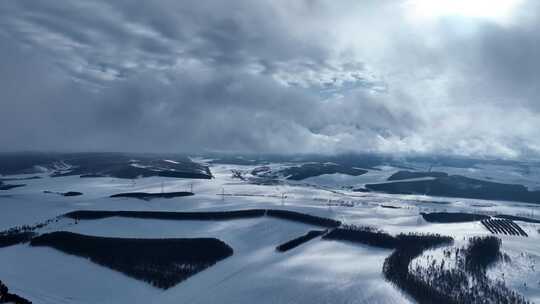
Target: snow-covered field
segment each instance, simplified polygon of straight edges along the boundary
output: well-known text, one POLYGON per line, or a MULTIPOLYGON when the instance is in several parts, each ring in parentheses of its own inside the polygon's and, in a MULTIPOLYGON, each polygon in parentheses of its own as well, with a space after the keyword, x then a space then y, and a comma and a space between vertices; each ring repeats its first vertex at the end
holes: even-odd
MULTIPOLYGON (((0 278, 15 292, 37 303, 336 303, 410 303, 410 299, 382 277, 382 262, 392 251, 366 246, 316 239, 285 253, 275 252, 275 246, 315 228, 308 225, 264 217, 229 221, 175 221, 113 218, 76 222, 64 218, 39 232, 63 230, 98 236, 161 238, 170 237, 216 237, 230 245, 235 251, 234 255, 199 273, 174 287, 164 291, 83 259, 48 248, 17 245, 0 249, 0 278)), ((353 192, 343 187, 383 181, 398 169, 389 167, 356 177, 333 174, 310 178, 300 182, 277 185, 254 185, 231 177, 231 169, 250 171, 253 167, 234 165, 215 165, 210 168, 216 178, 209 180, 181 179, 154 177, 131 180, 111 178, 47 177, 23 181, 27 186, 0 192, 0 229, 41 222, 73 210, 119 210, 208 211, 259 208, 287 209, 340 220, 344 223, 373 226, 394 234, 405 232, 439 233, 452 236, 460 243, 469 236, 489 234, 480 223, 434 224, 425 221, 418 213, 429 211, 461 211, 491 214, 499 213, 533 216, 540 213, 535 205, 503 202, 420 196, 353 192), (147 201, 130 198, 108 198, 112 193, 131 192, 189 191, 192 188, 195 196, 147 201), (83 196, 71 197, 42 193, 46 190, 62 192, 79 190, 83 196)), ((530 237, 502 236, 503 248, 512 258, 512 264, 497 264, 489 273, 495 276, 504 273, 507 284, 532 300, 540 303, 540 277, 535 266, 540 260, 540 224, 519 223, 530 237)))

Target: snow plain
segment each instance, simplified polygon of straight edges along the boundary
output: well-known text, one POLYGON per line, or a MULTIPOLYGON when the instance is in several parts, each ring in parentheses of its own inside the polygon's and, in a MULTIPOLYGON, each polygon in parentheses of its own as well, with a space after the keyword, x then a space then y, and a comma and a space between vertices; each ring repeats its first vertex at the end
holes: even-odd
MULTIPOLYGON (((392 252, 372 247, 317 239, 285 253, 275 252, 275 246, 317 227, 267 217, 229 221, 177 221, 112 218, 76 222, 64 218, 39 232, 62 230, 100 236, 163 238, 168 237, 216 237, 228 243, 235 251, 234 255, 167 290, 159 289, 83 259, 48 248, 19 245, 0 249, 0 278, 14 291, 38 303, 238 303, 411 303, 410 299, 384 279, 381 272, 383 261, 392 252)), ((114 210, 209 211, 260 208, 286 209, 337 219, 349 224, 367 225, 379 228, 393 234, 408 232, 438 233, 452 236, 460 243, 468 237, 490 233, 479 223, 435 224, 425 222, 418 213, 432 211, 460 211, 490 214, 539 215, 538 205, 436 197, 352 192, 342 186, 354 186, 383 181, 398 169, 389 167, 357 177, 330 175, 310 178, 301 182, 276 185, 254 185, 231 177, 231 169, 249 171, 254 167, 234 165, 215 165, 210 168, 216 178, 209 180, 178 179, 155 177, 132 180, 110 178, 48 177, 23 181, 28 186, 0 192, 0 229, 41 222, 73 210, 114 210), (195 196, 147 201, 131 198, 108 198, 111 194, 126 192, 186 191, 193 188, 195 196), (67 197, 42 192, 46 191, 81 191, 83 196, 67 197)), ((507 284, 535 302, 540 302, 540 277, 535 267, 540 261, 540 224, 520 223, 530 238, 503 236, 503 250, 512 257, 512 265, 498 264, 490 271, 490 275, 497 276, 504 272, 507 284)))

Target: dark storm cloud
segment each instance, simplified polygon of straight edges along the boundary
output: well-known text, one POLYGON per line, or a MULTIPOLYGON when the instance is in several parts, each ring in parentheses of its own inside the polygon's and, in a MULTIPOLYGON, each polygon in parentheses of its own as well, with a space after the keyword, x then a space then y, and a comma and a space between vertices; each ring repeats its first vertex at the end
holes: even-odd
MULTIPOLYGON (((402 2, 395 1, 196 1, 46 1, 8 0, 0 3, 0 81, 1 129, 0 141, 4 150, 39 149, 161 151, 197 151, 206 150, 292 153, 297 152, 337 153, 342 152, 429 153, 508 157, 539 155, 540 141, 534 135, 539 125, 538 86, 539 48, 537 16, 522 16, 519 23, 505 25, 489 20, 472 21, 473 31, 464 32, 455 20, 442 20, 420 25, 409 21, 402 2)), ((531 11, 527 3, 516 15, 531 11)))

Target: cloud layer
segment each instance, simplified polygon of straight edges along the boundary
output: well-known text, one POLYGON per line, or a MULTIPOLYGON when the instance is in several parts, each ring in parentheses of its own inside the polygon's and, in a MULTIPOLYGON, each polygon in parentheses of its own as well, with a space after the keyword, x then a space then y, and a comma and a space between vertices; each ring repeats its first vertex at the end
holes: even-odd
POLYGON ((540 92, 540 20, 534 12, 540 11, 536 1, 522 1, 510 17, 500 20, 451 15, 423 21, 411 14, 410 1, 250 1, 246 0, 224 1, 75 1, 7 0, 0 3, 0 105, 0 143, 4 149, 154 151, 227 151, 289 153, 321 153, 374 152, 404 154, 445 154, 481 157, 521 158, 538 157, 540 153, 540 104, 537 100, 540 92))

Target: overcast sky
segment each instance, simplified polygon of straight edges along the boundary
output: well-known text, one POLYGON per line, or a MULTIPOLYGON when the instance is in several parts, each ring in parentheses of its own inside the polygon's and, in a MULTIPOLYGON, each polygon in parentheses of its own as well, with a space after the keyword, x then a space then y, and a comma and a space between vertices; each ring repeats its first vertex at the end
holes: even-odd
POLYGON ((532 0, 409 0, 336 1, 244 0, 155 0, 97 0, 91 1, 1 0, 0 8, 0 150, 203 151, 225 151, 291 153, 313 153, 378 152, 404 154, 444 154, 480 157, 535 158, 540 154, 540 1, 532 0))

